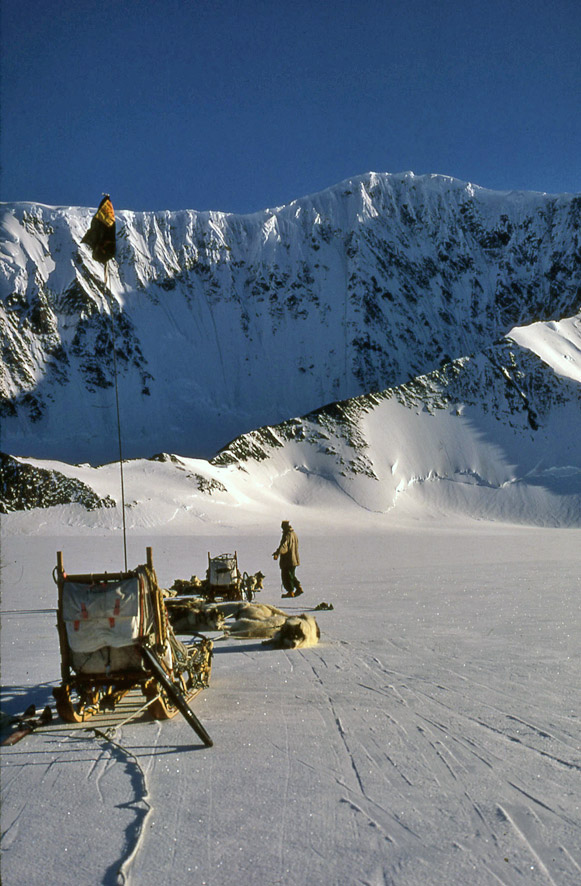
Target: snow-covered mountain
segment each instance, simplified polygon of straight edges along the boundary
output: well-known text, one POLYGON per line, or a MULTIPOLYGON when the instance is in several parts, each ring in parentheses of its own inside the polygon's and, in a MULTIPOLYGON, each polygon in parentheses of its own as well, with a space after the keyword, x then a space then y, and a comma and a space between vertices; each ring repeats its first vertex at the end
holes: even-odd
MULTIPOLYGON (((166 454, 126 462, 127 520, 132 533, 162 528, 173 533, 194 534, 221 531, 235 522, 247 528, 273 526, 273 515, 285 513, 302 526, 309 522, 353 526, 378 520, 448 515, 552 526, 581 526, 581 322, 581 317, 519 328, 497 345, 397 387, 331 404, 302 417, 254 430, 234 440, 210 462, 166 454)), ((77 531, 121 528, 119 501, 120 487, 118 464, 112 463, 98 468, 15 458, 9 460, 9 483, 0 494, 0 508, 9 511, 61 505, 58 519, 77 531)), ((28 523, 13 523, 24 532, 28 523)))
MULTIPOLYGON (((110 292, 104 288, 103 270, 79 244, 94 210, 10 203, 3 206, 0 275, 3 341, 2 392, 2 448, 9 453, 95 463, 115 458, 118 453, 112 353, 115 340, 125 456, 144 456, 160 450, 209 457, 239 434, 309 413, 328 403, 403 385, 490 348, 514 327, 575 316, 581 301, 581 196, 491 192, 444 176, 367 174, 283 207, 247 216, 192 212, 118 213, 118 258, 110 267, 110 292)), ((485 392, 491 402, 505 390, 504 375, 500 371, 485 392)))
POLYGON ((581 353, 579 197, 489 193, 443 177, 364 176, 278 210, 244 218, 211 214, 119 214, 122 246, 112 273, 112 297, 103 291, 102 271, 78 245, 92 212, 17 204, 5 207, 0 272, 3 347, 0 476, 3 723, 33 704, 42 711, 61 672, 55 620, 58 593, 49 576, 59 549, 70 574, 114 572, 143 561, 144 547, 154 544, 156 572, 162 587, 206 570, 208 552, 238 551, 241 570, 265 574, 259 601, 316 614, 321 643, 294 653, 224 636, 216 643, 211 686, 194 703, 216 746, 199 754, 186 720, 148 724, 148 714, 94 730, 56 720, 16 746, 2 748, 2 857, 5 882, 70 886, 85 882, 179 882, 314 884, 373 883, 487 886, 491 883, 578 884, 580 863, 578 675, 581 497, 581 353), (303 598, 281 600, 279 565, 271 559, 282 519, 291 519, 301 538, 303 598), (125 512, 121 507, 119 463, 94 464, 117 455, 111 328, 115 329, 125 452, 125 512))
POLYGON ((557 324, 540 323, 514 331, 522 347, 512 337, 471 357, 462 358, 401 386, 329 405, 302 418, 252 432, 236 440, 213 460, 213 465, 234 465, 251 473, 253 485, 279 491, 285 505, 329 504, 329 511, 347 499, 369 513, 414 515, 461 514, 479 518, 545 525, 581 525, 581 317, 557 324), (543 349, 544 361, 536 354, 543 349))

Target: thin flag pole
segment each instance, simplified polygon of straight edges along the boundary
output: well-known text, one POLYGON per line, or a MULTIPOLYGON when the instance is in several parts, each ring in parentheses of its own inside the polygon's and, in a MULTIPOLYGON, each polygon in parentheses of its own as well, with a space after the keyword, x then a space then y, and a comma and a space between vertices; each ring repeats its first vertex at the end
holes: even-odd
POLYGON ((125 572, 128 572, 127 543, 124 484, 122 438, 117 367, 116 352, 116 340, 112 304, 112 295, 108 289, 107 263, 105 261, 104 269, 105 292, 111 295, 110 304, 110 312, 112 336, 113 364, 114 370, 116 407, 118 438, 121 495, 122 513, 123 541, 125 572))
POLYGON ((109 194, 104 194, 96 212, 91 221, 90 228, 81 239, 81 243, 88 245, 92 252, 92 259, 104 265, 104 294, 110 310, 111 335, 115 386, 120 472, 124 557, 125 571, 128 572, 124 481, 123 470, 123 459, 120 408, 117 364, 116 353, 116 334, 113 313, 113 296, 109 289, 107 263, 116 255, 116 229, 114 208, 109 194))

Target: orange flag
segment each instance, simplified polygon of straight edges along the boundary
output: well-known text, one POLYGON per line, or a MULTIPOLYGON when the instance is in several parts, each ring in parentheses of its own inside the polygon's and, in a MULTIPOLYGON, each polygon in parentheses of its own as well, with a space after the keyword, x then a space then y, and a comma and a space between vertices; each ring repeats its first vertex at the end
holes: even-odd
POLYGON ((109 195, 105 194, 93 218, 89 229, 82 239, 81 243, 86 243, 92 250, 93 259, 105 265, 110 259, 114 258, 116 250, 116 230, 114 209, 109 195))

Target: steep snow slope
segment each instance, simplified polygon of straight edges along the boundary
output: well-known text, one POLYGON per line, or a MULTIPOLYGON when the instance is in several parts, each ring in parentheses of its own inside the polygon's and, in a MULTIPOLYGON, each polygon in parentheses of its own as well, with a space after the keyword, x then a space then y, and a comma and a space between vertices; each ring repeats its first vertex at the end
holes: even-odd
POLYGON ((529 349, 538 355, 559 374, 581 383, 581 315, 556 322, 542 323, 536 323, 526 327, 515 328, 511 332, 509 337, 521 346, 529 349))
MULTIPOLYGON (((555 324, 538 323, 469 358, 462 358, 407 384, 328 405, 302 417, 258 429, 236 439, 210 462, 166 455, 126 463, 127 521, 132 532, 164 526, 165 531, 208 534, 242 520, 246 527, 266 527, 274 510, 302 524, 323 519, 333 525, 384 524, 386 520, 457 514, 479 518, 553 526, 581 526, 581 317, 555 324), (555 371, 548 361, 568 369, 568 377, 555 371), (526 339, 528 348, 515 344, 514 336, 526 339)), ((52 471, 94 491, 93 501, 119 500, 119 471, 115 463, 98 468, 37 462, 19 458, 25 484, 33 467, 52 471)), ((70 492, 70 503, 54 517, 77 530, 121 529, 120 508, 85 510, 70 492)), ((12 514, 9 524, 14 531, 25 531, 26 519, 12 514)))
POLYGON ((512 329, 541 319, 559 321, 574 314, 580 303, 580 196, 490 192, 443 176, 368 174, 279 208, 247 216, 187 211, 172 213, 118 212, 119 251, 110 273, 110 293, 104 290, 102 269, 79 243, 90 222, 92 210, 21 204, 4 205, 0 281, 3 338, 2 395, 2 448, 10 453, 96 462, 116 457, 116 437, 112 350, 116 346, 126 455, 135 456, 162 450, 208 457, 239 433, 309 412, 322 404, 403 384, 445 363, 484 350, 512 329))

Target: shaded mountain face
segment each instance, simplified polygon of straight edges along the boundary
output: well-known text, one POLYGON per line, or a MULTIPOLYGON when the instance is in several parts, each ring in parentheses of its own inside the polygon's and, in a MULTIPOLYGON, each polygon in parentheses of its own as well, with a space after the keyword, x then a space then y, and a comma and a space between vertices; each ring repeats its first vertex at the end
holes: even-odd
MULTIPOLYGON (((581 316, 557 322, 541 323, 519 328, 497 344, 396 387, 329 404, 302 417, 259 428, 235 439, 209 462, 166 454, 125 462, 125 485, 130 501, 125 514, 130 531, 159 528, 188 536, 233 525, 271 530, 283 515, 299 525, 334 527, 337 531, 393 525, 391 521, 450 516, 549 526, 581 526, 581 316)), ((119 465, 114 463, 97 468, 18 458, 8 459, 9 474, 0 491, 0 510, 11 511, 66 504, 66 515, 57 511, 52 518, 78 530, 121 528, 119 508, 110 507, 119 494, 119 465), (32 482, 42 490, 41 500, 30 492, 32 482)))
POLYGON ((262 487, 280 496, 287 506, 315 505, 335 514, 349 502, 368 514, 386 514, 395 509, 404 514, 455 514, 509 522, 559 526, 581 526, 581 316, 561 323, 553 332, 555 349, 541 360, 536 352, 546 332, 546 324, 535 324, 526 330, 522 347, 509 337, 473 356, 456 360, 433 372, 394 388, 330 404, 302 417, 250 432, 233 441, 212 460, 211 466, 235 469, 252 477, 250 488, 262 487), (561 354, 569 358, 566 375, 554 368, 561 354))
POLYGON ((573 316, 581 303, 581 197, 491 192, 446 177, 367 174, 278 209, 245 216, 192 212, 140 213, 118 212, 118 251, 105 288, 102 268, 79 243, 90 224, 92 210, 13 204, 3 206, 0 266, 2 325, 2 449, 10 453, 97 463, 118 455, 113 356, 116 360, 125 456, 138 456, 161 450, 210 457, 229 440, 249 430, 317 410, 324 404, 404 385, 447 364, 489 348, 515 326, 573 316))

